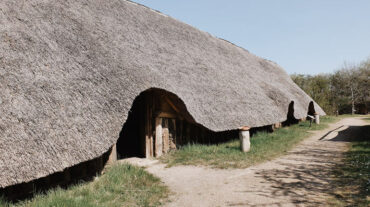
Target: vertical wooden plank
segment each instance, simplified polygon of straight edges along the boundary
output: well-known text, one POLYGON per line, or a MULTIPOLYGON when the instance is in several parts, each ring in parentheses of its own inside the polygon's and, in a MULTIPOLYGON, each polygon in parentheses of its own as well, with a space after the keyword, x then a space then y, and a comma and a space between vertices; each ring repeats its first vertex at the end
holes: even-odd
POLYGON ((147 153, 148 153, 147 157, 152 157, 154 156, 153 147, 154 149, 153 144, 153 136, 152 121, 153 120, 151 116, 149 118, 148 128, 149 126, 148 133, 149 133, 148 136, 148 146, 147 153))
POLYGON ((162 131, 163 135, 163 152, 164 154, 168 152, 169 150, 169 122, 168 124, 169 119, 167 118, 163 118, 163 124, 162 128, 163 127, 162 131))
POLYGON ((198 129, 197 125, 193 124, 192 127, 192 131, 191 135, 192 133, 192 138, 194 143, 199 143, 198 136, 198 129))
POLYGON ((146 152, 146 120, 146 109, 147 103, 146 105, 147 98, 146 94, 140 101, 138 104, 139 104, 138 117, 139 117, 138 122, 139 130, 138 137, 135 139, 138 139, 140 148, 140 156, 145 156, 146 152))
POLYGON ((116 144, 114 144, 111 148, 111 149, 108 160, 108 164, 112 164, 117 161, 117 153, 116 144))
POLYGON ((214 131, 209 131, 208 134, 208 140, 209 144, 216 143, 214 139, 214 135, 213 137, 214 133, 214 131))
POLYGON ((104 169, 105 165, 104 167, 103 156, 99 156, 101 157, 97 158, 96 163, 96 165, 98 169, 98 170, 100 174, 100 171, 104 169))
POLYGON ((187 128, 186 123, 186 122, 184 119, 182 122, 181 130, 182 128, 181 132, 182 131, 181 137, 181 141, 182 145, 186 145, 187 144, 186 131, 186 126, 187 128))
POLYGON ((200 143, 204 144, 202 143, 204 143, 203 136, 203 127, 202 126, 198 126, 198 130, 200 143))
POLYGON ((220 134, 222 134, 220 132, 216 132, 214 135, 216 140, 217 140, 217 143, 221 143, 222 142, 220 134))
POLYGON ((181 132, 182 134, 181 129, 182 127, 181 126, 182 122, 181 124, 181 119, 177 119, 179 120, 176 120, 176 143, 177 149, 181 144, 181 132))
POLYGON ((204 127, 201 127, 201 140, 202 144, 206 144, 205 135, 206 131, 204 127))
POLYGON ((216 132, 215 135, 217 142, 220 143, 222 142, 221 137, 223 136, 220 136, 221 132, 216 132))
POLYGON ((151 157, 151 152, 150 146, 151 148, 150 141, 151 128, 151 124, 150 111, 151 113, 150 105, 151 97, 149 93, 146 98, 146 104, 145 127, 145 157, 147 158, 151 157))
POLYGON ((151 155, 150 149, 150 145, 151 147, 150 142, 150 138, 148 132, 150 131, 147 131, 145 138, 145 156, 146 158, 150 158, 151 157, 150 153, 151 155))
POLYGON ((154 144, 154 137, 155 131, 152 130, 150 136, 150 156, 153 157, 154 157, 155 152, 154 151, 154 147, 155 149, 154 144))
POLYGON ((156 118, 155 123, 156 128, 155 133, 155 155, 156 157, 160 157, 162 154, 163 145, 162 136, 163 136, 162 129, 162 118, 158 118, 160 117, 156 118))
POLYGON ((194 135, 193 125, 191 124, 189 124, 188 127, 188 131, 189 137, 188 135, 189 141, 189 143, 194 143, 195 142, 194 135))
POLYGON ((208 131, 205 127, 204 130, 204 142, 205 144, 209 144, 209 129, 208 131))
POLYGON ((214 139, 214 135, 213 137, 214 132, 213 131, 209 131, 208 135, 207 135, 209 143, 211 144, 212 143, 216 143, 214 139))
POLYGON ((176 119, 170 119, 171 123, 169 125, 172 127, 169 127, 170 131, 170 150, 172 150, 176 149, 176 144, 177 146, 176 140, 177 134, 176 119))
POLYGON ((150 120, 150 156, 153 157, 154 157, 155 152, 154 151, 154 137, 153 137, 155 133, 155 123, 153 113, 154 115, 155 108, 156 106, 155 101, 155 97, 154 93, 151 93, 151 97, 150 98, 151 102, 150 107, 150 112, 149 116, 150 120))
POLYGON ((180 126, 179 131, 179 136, 177 138, 178 142, 176 142, 180 145, 183 145, 184 141, 183 143, 183 120, 179 120, 179 128, 180 126))
POLYGON ((186 142, 189 143, 190 143, 192 138, 191 137, 191 130, 192 132, 191 128, 191 124, 189 123, 187 123, 186 126, 186 142))
POLYGON ((216 143, 214 136, 214 131, 209 131, 208 136, 208 140, 209 144, 216 143))

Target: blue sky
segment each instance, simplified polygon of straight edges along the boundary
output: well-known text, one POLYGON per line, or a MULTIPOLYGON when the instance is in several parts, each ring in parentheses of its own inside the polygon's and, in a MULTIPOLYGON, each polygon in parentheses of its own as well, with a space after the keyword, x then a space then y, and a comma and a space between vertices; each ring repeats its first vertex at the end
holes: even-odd
POLYGON ((218 37, 226 39, 242 47, 259 56, 276 62, 284 68, 289 74, 296 73, 309 74, 328 73, 340 68, 344 62, 357 63, 370 57, 370 0, 227 0, 134 0, 134 1, 160 11, 172 17, 218 37))

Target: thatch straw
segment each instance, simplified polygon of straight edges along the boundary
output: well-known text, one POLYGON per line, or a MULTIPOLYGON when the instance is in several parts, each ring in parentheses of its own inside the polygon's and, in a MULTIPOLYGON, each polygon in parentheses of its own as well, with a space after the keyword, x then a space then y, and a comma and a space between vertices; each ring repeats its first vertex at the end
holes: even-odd
MULTIPOLYGON (((256 127, 285 121, 289 103, 295 101, 295 118, 305 118, 311 98, 302 91, 277 64, 258 57, 241 48, 166 16, 142 6, 123 0, 64 1, 50 0, 1 0, 0 5, 0 167, 0 187, 8 186, 42 177, 101 155, 115 143, 135 97, 141 92, 152 87, 161 88, 176 94, 184 101, 188 110, 197 122, 213 130, 226 130, 246 126, 256 127)), ((316 112, 324 114, 321 108, 315 104, 316 112)))

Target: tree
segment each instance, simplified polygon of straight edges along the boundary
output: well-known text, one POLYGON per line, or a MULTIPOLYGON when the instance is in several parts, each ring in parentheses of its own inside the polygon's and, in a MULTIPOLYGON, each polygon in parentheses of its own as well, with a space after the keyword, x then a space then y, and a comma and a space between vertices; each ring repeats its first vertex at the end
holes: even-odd
POLYGON ((365 109, 363 113, 367 113, 370 102, 370 58, 357 65, 345 63, 341 69, 336 71, 332 74, 321 74, 312 76, 310 75, 294 74, 291 76, 292 80, 317 102, 327 113, 332 114, 338 112, 342 113, 351 112, 353 115, 356 111, 356 108, 362 107, 365 109))

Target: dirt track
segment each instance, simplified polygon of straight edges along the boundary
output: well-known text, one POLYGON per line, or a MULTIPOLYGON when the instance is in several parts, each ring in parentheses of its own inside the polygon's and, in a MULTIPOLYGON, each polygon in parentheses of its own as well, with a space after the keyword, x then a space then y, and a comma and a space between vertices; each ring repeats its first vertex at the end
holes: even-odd
POLYGON ((147 166, 148 171, 161 178, 163 182, 168 185, 173 194, 170 196, 171 202, 165 206, 174 207, 227 206, 325 206, 326 196, 330 189, 329 181, 330 177, 330 170, 333 165, 340 161, 342 152, 346 150, 348 144, 345 140, 352 137, 358 136, 359 127, 367 124, 359 118, 346 118, 335 124, 331 124, 329 128, 324 130, 315 132, 312 136, 304 141, 286 155, 271 161, 252 167, 244 169, 220 170, 203 167, 187 166, 180 166, 168 168, 164 165, 154 161, 146 160, 132 160, 130 161, 140 165, 147 166))

